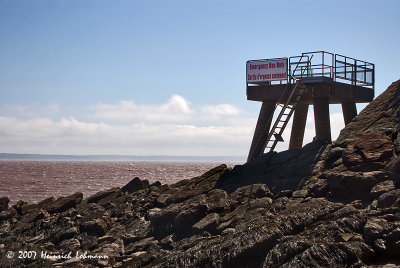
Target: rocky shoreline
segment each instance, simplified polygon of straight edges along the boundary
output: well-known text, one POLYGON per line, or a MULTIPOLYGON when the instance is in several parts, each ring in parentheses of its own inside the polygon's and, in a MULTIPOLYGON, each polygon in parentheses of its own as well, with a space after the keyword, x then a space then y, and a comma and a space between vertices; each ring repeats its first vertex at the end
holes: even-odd
POLYGON ((400 265, 400 151, 400 79, 367 106, 341 133, 338 139, 332 144, 315 141, 298 150, 267 154, 247 164, 228 168, 224 165, 220 165, 200 176, 170 185, 162 185, 135 178, 122 188, 114 188, 97 193, 84 200, 81 192, 59 198, 48 198, 36 204, 30 204, 20 201, 12 207, 8 207, 8 198, 0 198, 0 267, 227 267, 379 267, 400 265))

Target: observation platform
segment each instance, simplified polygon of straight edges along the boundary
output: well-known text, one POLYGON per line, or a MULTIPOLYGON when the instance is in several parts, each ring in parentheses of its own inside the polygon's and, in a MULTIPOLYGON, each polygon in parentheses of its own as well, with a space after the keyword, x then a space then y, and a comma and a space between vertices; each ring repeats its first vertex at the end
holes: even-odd
POLYGON ((302 148, 307 115, 309 105, 314 105, 314 111, 316 138, 331 143, 331 137, 329 113, 329 104, 341 104, 346 126, 357 114, 356 103, 367 103, 373 100, 374 96, 375 73, 374 64, 364 61, 324 51, 302 53, 300 56, 246 61, 247 100, 263 102, 261 108, 248 157, 248 161, 264 153, 266 149, 273 151, 277 143, 283 141, 282 134, 292 115, 294 115, 289 149, 302 148), (271 124, 276 114, 275 124, 271 124))

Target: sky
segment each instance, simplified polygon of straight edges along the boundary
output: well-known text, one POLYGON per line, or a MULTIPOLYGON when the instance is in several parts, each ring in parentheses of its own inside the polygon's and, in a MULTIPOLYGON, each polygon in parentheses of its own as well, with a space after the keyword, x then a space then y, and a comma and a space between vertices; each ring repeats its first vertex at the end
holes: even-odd
MULTIPOLYGON (((379 95, 394 81, 400 79, 398 70, 400 39, 398 34, 400 1, 339 0, 335 1, 314 0, 295 1, 149 0, 145 1, 133 0, 0 0, 0 153, 68 154, 85 155, 93 154, 138 155, 247 156, 261 103, 246 100, 246 60, 296 56, 304 52, 323 50, 375 63, 375 96, 379 95)), ((333 104, 330 108, 332 135, 335 139, 344 125, 340 106, 333 104)), ((315 135, 312 109, 310 107, 304 143, 310 142, 315 135)), ((277 150, 287 149, 290 130, 290 124, 284 134, 285 143, 278 145, 277 150)), ((358 105, 359 111, 366 105, 358 105)))

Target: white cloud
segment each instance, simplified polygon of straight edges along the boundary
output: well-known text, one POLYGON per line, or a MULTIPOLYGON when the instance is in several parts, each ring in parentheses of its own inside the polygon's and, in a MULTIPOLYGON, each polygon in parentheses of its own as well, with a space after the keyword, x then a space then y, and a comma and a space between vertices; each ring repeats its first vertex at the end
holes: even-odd
POLYGON ((207 105, 201 108, 202 118, 202 120, 219 120, 227 116, 236 116, 240 113, 239 109, 234 106, 230 104, 218 104, 218 105, 211 106, 213 105, 207 105))
POLYGON ((91 107, 94 113, 91 118, 103 121, 120 122, 139 122, 143 121, 148 122, 184 122, 189 121, 192 117, 193 111, 190 107, 190 102, 178 95, 173 95, 166 103, 159 105, 139 105, 132 101, 121 101, 117 104, 99 104, 91 107))
POLYGON ((1 114, 19 118, 25 118, 46 117, 53 117, 61 114, 61 109, 59 105, 54 103, 53 104, 45 105, 34 104, 22 105, 6 105, 0 109, 1 114))
POLYGON ((30 153, 84 154, 122 154, 145 155, 244 155, 243 151, 247 149, 249 141, 248 137, 251 133, 248 126, 214 126, 200 127, 192 125, 160 124, 146 124, 142 123, 129 125, 114 125, 102 123, 90 123, 79 121, 74 118, 63 118, 57 122, 47 119, 33 119, 27 120, 5 117, 0 117, 0 146, 3 152, 30 153))
POLYGON ((246 118, 234 105, 224 104, 195 108, 191 107, 191 103, 179 95, 174 95, 166 102, 159 105, 149 105, 137 104, 132 101, 122 101, 116 104, 100 104, 92 107, 93 113, 86 116, 86 120, 73 117, 62 117, 57 119, 41 116, 30 118, 6 115, 0 117, 0 144, 1 152, 56 154, 120 154, 143 155, 246 155, 255 123, 255 118, 246 118))
MULTIPOLYGON (((178 95, 173 95, 166 103, 158 105, 149 105, 137 104, 132 101, 122 101, 116 104, 100 104, 92 107, 94 113, 83 118, 73 117, 61 117, 54 119, 49 116, 38 115, 32 118, 21 116, 0 115, 0 152, 56 154, 119 154, 142 155, 230 155, 247 156, 258 115, 250 115, 234 106, 229 104, 210 105, 202 107, 192 107, 189 101, 178 95)), ((332 138, 336 139, 340 131, 344 126, 342 113, 331 113, 331 120, 332 138)), ((311 108, 308 113, 304 144, 311 142, 315 135, 313 111, 311 108)), ((290 137, 291 127, 291 122, 283 134, 284 143, 279 143, 276 150, 287 150, 290 137)))

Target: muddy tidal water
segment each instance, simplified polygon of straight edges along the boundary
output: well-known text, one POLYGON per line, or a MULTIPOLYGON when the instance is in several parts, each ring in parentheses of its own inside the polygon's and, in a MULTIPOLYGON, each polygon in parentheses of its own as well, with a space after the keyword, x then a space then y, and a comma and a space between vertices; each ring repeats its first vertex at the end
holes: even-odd
MULTIPOLYGON (((54 196, 56 197, 68 195, 77 192, 82 192, 86 198, 99 191, 115 187, 122 187, 136 176, 142 179, 147 179, 151 183, 159 181, 163 184, 171 184, 184 179, 189 179, 200 175, 221 163, 213 162, 158 162, 140 161, 136 162, 112 161, 30 161, 4 160, 0 162, 0 197, 7 196, 10 200, 10 205, 15 204, 19 199, 28 202, 38 202, 48 197, 54 196)), ((229 166, 233 166, 236 163, 225 163, 229 166)))

